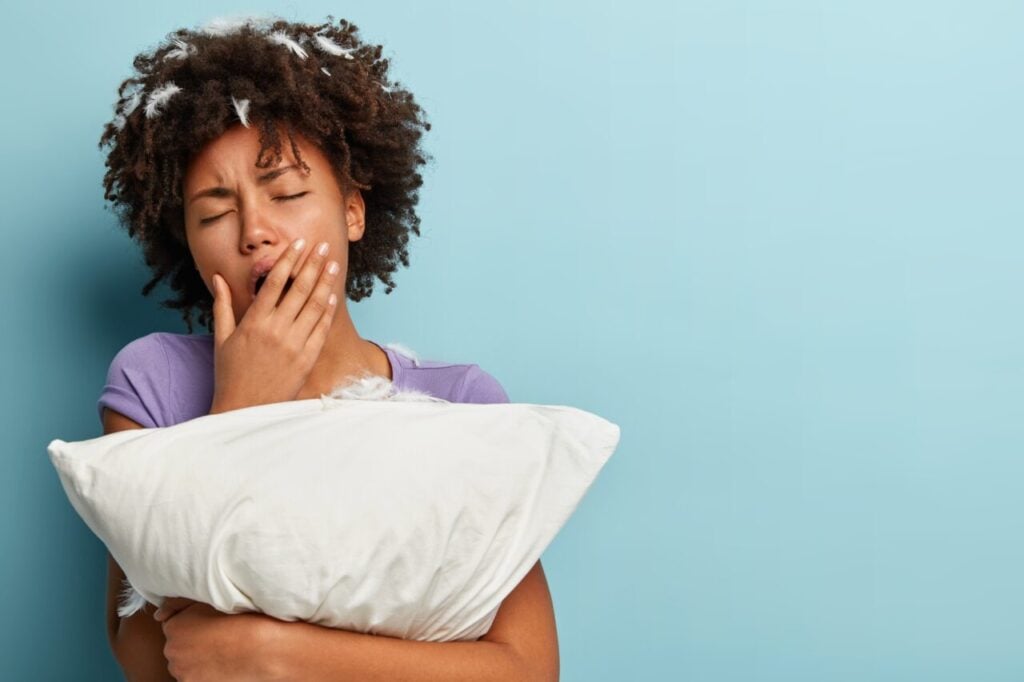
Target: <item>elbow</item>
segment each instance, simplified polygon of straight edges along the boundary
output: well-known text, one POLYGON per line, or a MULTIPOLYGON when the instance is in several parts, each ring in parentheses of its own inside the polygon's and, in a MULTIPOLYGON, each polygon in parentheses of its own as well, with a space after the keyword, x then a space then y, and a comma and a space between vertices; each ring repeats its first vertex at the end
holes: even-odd
POLYGON ((120 620, 120 626, 111 639, 111 648, 115 658, 128 682, 174 682, 174 677, 169 674, 168 663, 163 651, 166 642, 161 624, 152 618, 152 612, 148 607, 142 611, 120 620))
POLYGON ((533 679, 537 680, 537 682, 559 682, 560 672, 557 662, 553 667, 547 667, 537 673, 533 679))
POLYGON ((559 682, 559 671, 558 667, 552 668, 547 667, 539 669, 534 665, 525 676, 519 679, 529 680, 532 682, 559 682))
POLYGON ((559 682, 560 676, 560 664, 557 651, 550 657, 539 657, 534 661, 513 651, 516 661, 516 674, 514 679, 518 682, 559 682))

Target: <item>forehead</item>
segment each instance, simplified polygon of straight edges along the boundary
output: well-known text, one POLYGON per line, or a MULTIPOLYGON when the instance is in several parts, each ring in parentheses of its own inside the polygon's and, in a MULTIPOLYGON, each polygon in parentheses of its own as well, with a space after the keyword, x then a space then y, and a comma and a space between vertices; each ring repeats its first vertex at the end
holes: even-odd
MULTIPOLYGON (((260 149, 259 132, 254 128, 249 128, 238 123, 208 143, 190 160, 184 179, 186 193, 211 183, 234 183, 247 180, 253 182, 273 168, 281 168, 293 165, 299 166, 299 174, 305 174, 291 148, 291 144, 284 129, 278 128, 282 156, 279 163, 269 168, 256 167, 260 149)), ((318 147, 296 131, 291 134, 303 160, 309 166, 312 176, 319 176, 330 170, 329 161, 318 147)))

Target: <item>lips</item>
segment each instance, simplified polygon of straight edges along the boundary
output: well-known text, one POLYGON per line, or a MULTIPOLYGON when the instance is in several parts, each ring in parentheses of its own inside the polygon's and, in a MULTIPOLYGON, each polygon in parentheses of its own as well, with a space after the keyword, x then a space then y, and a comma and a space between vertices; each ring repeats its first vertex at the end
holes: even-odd
POLYGON ((257 292, 256 284, 258 280, 267 274, 278 260, 278 256, 265 256, 257 261, 252 267, 249 285, 249 292, 254 298, 257 292))

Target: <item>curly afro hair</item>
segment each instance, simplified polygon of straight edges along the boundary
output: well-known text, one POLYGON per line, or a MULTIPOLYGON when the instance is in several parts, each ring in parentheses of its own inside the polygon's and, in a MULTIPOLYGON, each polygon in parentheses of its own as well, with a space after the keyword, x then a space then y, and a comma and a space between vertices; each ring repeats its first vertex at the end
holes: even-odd
POLYGON ((105 199, 113 203, 122 226, 142 247, 145 261, 155 276, 140 291, 145 296, 164 278, 178 297, 162 301, 162 307, 180 310, 191 334, 193 310, 198 310, 200 323, 212 332, 212 298, 195 267, 185 239, 183 181, 191 157, 233 125, 257 125, 261 144, 256 166, 263 169, 281 162, 281 128, 285 129, 298 163, 308 171, 293 137, 296 132, 318 146, 330 161, 342 192, 362 189, 366 206, 366 230, 361 240, 350 243, 346 295, 355 302, 372 294, 375 277, 382 280, 390 293, 398 263, 409 266, 407 246, 410 231, 419 236, 419 218, 415 210, 422 178, 417 169, 429 159, 420 147, 421 135, 431 127, 411 93, 387 81, 388 60, 381 57, 382 46, 361 42, 356 25, 329 16, 320 26, 274 19, 216 20, 197 30, 181 29, 168 35, 168 42, 133 59, 135 73, 119 85, 116 117, 105 126, 98 147, 109 146, 104 179, 105 199))

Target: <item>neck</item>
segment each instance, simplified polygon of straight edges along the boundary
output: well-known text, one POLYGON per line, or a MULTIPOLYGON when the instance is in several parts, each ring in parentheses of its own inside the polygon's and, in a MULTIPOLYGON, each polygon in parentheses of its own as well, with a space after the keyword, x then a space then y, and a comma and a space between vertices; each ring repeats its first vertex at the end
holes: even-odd
POLYGON ((318 397, 322 393, 328 393, 337 386, 349 383, 366 374, 376 375, 391 379, 390 365, 386 356, 377 345, 360 337, 352 322, 344 301, 339 300, 339 306, 320 354, 296 399, 313 398, 318 397))

